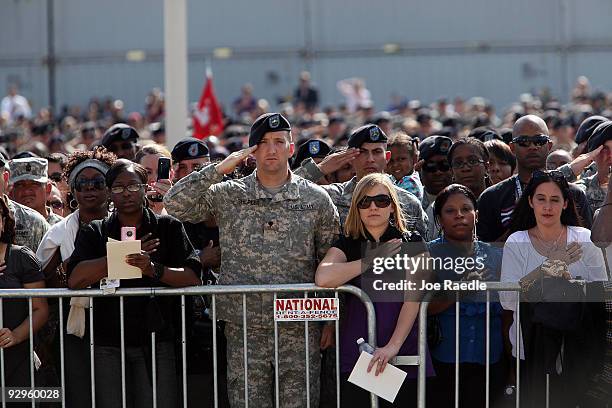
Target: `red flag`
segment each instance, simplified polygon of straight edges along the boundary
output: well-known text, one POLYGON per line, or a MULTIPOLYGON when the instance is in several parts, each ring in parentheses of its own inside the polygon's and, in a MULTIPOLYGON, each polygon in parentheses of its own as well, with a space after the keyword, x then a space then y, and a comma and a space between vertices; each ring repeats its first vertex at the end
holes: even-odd
POLYGON ((193 114, 193 137, 200 139, 206 138, 211 135, 220 135, 223 130, 223 118, 220 106, 213 89, 212 76, 210 72, 207 72, 206 82, 201 96, 196 109, 193 114))

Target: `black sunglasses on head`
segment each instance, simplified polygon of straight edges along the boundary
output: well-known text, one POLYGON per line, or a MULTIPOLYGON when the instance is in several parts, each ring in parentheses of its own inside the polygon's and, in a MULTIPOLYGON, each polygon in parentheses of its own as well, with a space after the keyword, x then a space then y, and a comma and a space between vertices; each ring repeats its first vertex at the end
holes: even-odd
POLYGON ((450 166, 448 162, 446 161, 439 161, 437 162, 427 162, 423 165, 422 169, 427 172, 432 173, 438 171, 444 172, 448 172, 450 170, 450 166))
POLYGON ((533 144, 535 146, 542 147, 552 140, 547 136, 542 134, 543 135, 529 136, 518 136, 512 139, 511 143, 516 144, 521 147, 529 147, 533 144))
POLYGON ((565 177, 561 171, 557 170, 543 171, 545 170, 537 170, 532 173, 532 179, 537 180, 537 179, 546 178, 550 178, 553 180, 561 182, 565 182, 566 181, 565 177))
POLYGON ((358 208, 362 209, 366 209, 370 207, 371 203, 374 202, 375 206, 379 208, 385 208, 390 205, 392 201, 390 196, 385 194, 382 194, 374 196, 367 196, 367 195, 362 198, 358 204, 358 208))

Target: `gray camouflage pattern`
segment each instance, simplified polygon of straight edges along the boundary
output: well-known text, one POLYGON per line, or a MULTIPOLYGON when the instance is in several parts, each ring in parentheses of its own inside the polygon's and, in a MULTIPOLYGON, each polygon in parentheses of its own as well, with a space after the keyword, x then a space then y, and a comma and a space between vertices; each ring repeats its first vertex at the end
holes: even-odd
POLYGON ((602 206, 605 200, 606 194, 606 190, 601 187, 599 183, 597 174, 581 179, 577 182, 575 184, 582 189, 585 193, 587 197, 592 213, 593 213, 602 206))
MULTIPOLYGON (((399 187, 394 186, 399 198, 401 207, 406 219, 409 229, 418 231, 425 241, 428 235, 428 218, 419 201, 414 195, 399 187)), ((344 225, 346 219, 350 208, 353 192, 357 184, 357 178, 355 177, 345 183, 336 183, 321 186, 329 195, 339 211, 341 225, 344 225)), ((300 168, 296 170, 296 174, 314 182, 319 180, 323 175, 316 163, 309 157, 300 168)))
POLYGON ((9 210, 14 214, 15 220, 15 244, 28 247, 35 253, 43 237, 50 227, 42 215, 36 211, 28 207, 22 205, 12 200, 8 200, 9 210))
MULTIPOLYGON (((330 198, 322 188, 292 173, 289 182, 274 194, 266 191, 257 181, 256 171, 242 179, 222 181, 222 175, 217 172, 214 165, 209 165, 198 172, 193 172, 173 186, 163 200, 168 213, 184 222, 199 223, 213 216, 217 220, 220 236, 221 262, 219 284, 230 285, 253 285, 303 283, 312 283, 317 265, 339 234, 338 213, 330 198)), ((273 326, 273 295, 269 294, 247 295, 247 315, 249 327, 269 328, 273 326)), ((242 295, 219 296, 217 307, 219 319, 242 325, 242 295)))
MULTIPOLYGON (((304 323, 278 322, 279 389, 279 406, 283 408, 306 408, 306 373, 305 330, 304 323)), ((248 396, 249 406, 260 408, 271 408, 275 406, 274 335, 273 329, 249 328, 247 329, 248 349, 248 396)), ((243 326, 228 323, 225 327, 225 333, 227 338, 228 386, 230 404, 232 408, 244 408, 244 375, 243 326)), ((311 323, 308 330, 309 339, 310 407, 319 407, 319 382, 321 358, 320 359, 319 341, 321 334, 320 325, 311 323)))

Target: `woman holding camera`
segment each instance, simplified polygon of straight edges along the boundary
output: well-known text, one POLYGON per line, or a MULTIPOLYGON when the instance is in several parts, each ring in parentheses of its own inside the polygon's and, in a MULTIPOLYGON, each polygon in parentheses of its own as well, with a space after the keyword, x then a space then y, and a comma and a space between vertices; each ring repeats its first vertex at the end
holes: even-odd
MULTIPOLYGON (((317 268, 315 279, 317 285, 332 288, 348 283, 360 287, 362 282, 362 262, 368 262, 362 256, 362 248, 372 247, 375 252, 382 244, 393 247, 391 251, 397 253, 402 242, 420 241, 420 236, 408 233, 394 186, 386 174, 375 173, 363 177, 356 186, 344 229, 344 234, 329 250, 317 268)), ((416 301, 375 302, 377 322, 377 344, 384 345, 375 350, 368 370, 375 370, 376 375, 383 372, 388 362, 398 355, 417 355, 418 337, 417 317, 420 303, 416 301)), ((348 382, 348 377, 359 356, 359 351, 356 342, 360 337, 367 338, 366 310, 360 300, 350 295, 347 299, 340 334, 342 393, 342 407, 358 407, 369 406, 368 392, 348 382)), ((407 372, 409 380, 405 381, 393 405, 383 402, 381 406, 407 406, 414 403, 416 396, 416 367, 402 367, 407 372)), ((433 374, 429 355, 426 360, 428 375, 433 374)))
MULTIPOLYGON (((143 167, 128 160, 120 159, 107 171, 106 182, 115 210, 102 220, 94 221, 80 230, 75 244, 75 248, 68 265, 68 287, 79 290, 90 286, 99 287, 102 279, 107 277, 106 242, 110 239, 121 240, 122 227, 135 227, 135 239, 141 240, 142 249, 140 253, 128 255, 124 262, 141 269, 142 278, 120 281, 121 287, 189 286, 201 284, 196 275, 200 267, 199 260, 179 221, 167 215, 158 216, 148 208, 145 193, 147 173, 143 167)), ((173 303, 170 297, 126 297, 124 301, 124 317, 127 396, 128 404, 139 406, 152 406, 151 333, 155 332, 158 407, 173 407, 177 399, 174 344, 173 303)), ((116 407, 122 404, 121 387, 121 364, 119 298, 95 298, 94 302, 94 323, 96 404, 101 407, 116 407)))

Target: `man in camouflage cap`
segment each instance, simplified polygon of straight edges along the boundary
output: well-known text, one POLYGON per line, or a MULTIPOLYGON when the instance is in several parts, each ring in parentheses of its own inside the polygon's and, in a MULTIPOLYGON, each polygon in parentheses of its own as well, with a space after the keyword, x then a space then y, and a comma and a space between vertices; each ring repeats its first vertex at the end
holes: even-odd
MULTIPOLYGON (((37 212, 10 199, 7 199, 9 208, 15 219, 15 244, 28 247, 35 253, 44 235, 49 230, 49 224, 45 221, 44 217, 37 212)), ((0 154, 0 194, 4 195, 8 190, 8 184, 10 176, 8 164, 9 160, 4 154, 0 154)))
MULTIPOLYGON (((301 167, 295 172, 308 180, 315 182, 325 176, 334 172, 342 167, 347 163, 351 163, 357 175, 345 183, 335 183, 322 186, 327 192, 338 209, 342 226, 347 218, 353 192, 359 180, 365 175, 376 172, 383 173, 387 163, 391 157, 387 147, 387 137, 377 125, 367 124, 353 131, 349 138, 347 151, 329 155, 318 164, 312 158, 306 159, 301 167)), ((404 215, 410 228, 419 232, 425 240, 427 236, 427 218, 415 196, 398 186, 396 189, 404 215)))
MULTIPOLYGON (((257 285, 313 282, 316 267, 339 232, 338 213, 329 197, 322 188, 292 173, 288 167, 288 161, 294 151, 289 122, 277 112, 260 116, 252 125, 249 140, 249 147, 233 153, 218 164, 211 164, 185 177, 171 188, 164 198, 165 206, 169 213, 184 221, 196 223, 215 216, 220 230, 221 268, 219 283, 257 285), (251 154, 256 158, 256 170, 250 175, 241 179, 222 181, 223 175, 229 174, 251 154)), ((274 387, 274 328, 272 294, 247 296, 248 376, 248 401, 254 407, 271 407, 274 387)), ((306 386, 304 352, 306 346, 303 324, 282 322, 279 327, 279 395, 282 407, 306 407, 306 386)), ((243 407, 245 402, 243 349, 242 296, 221 296, 217 302, 217 311, 219 318, 226 321, 228 360, 228 389, 232 407, 243 407)), ((310 377, 310 404, 318 407, 320 358, 319 354, 320 326, 313 324, 309 326, 308 338, 310 377)))
POLYGON ((54 213, 51 208, 46 205, 46 199, 51 190, 51 185, 48 179, 47 172, 48 164, 47 159, 31 157, 31 158, 14 159, 9 162, 10 176, 9 180, 10 190, 10 197, 17 202, 30 208, 41 214, 51 226, 63 218, 54 213))

